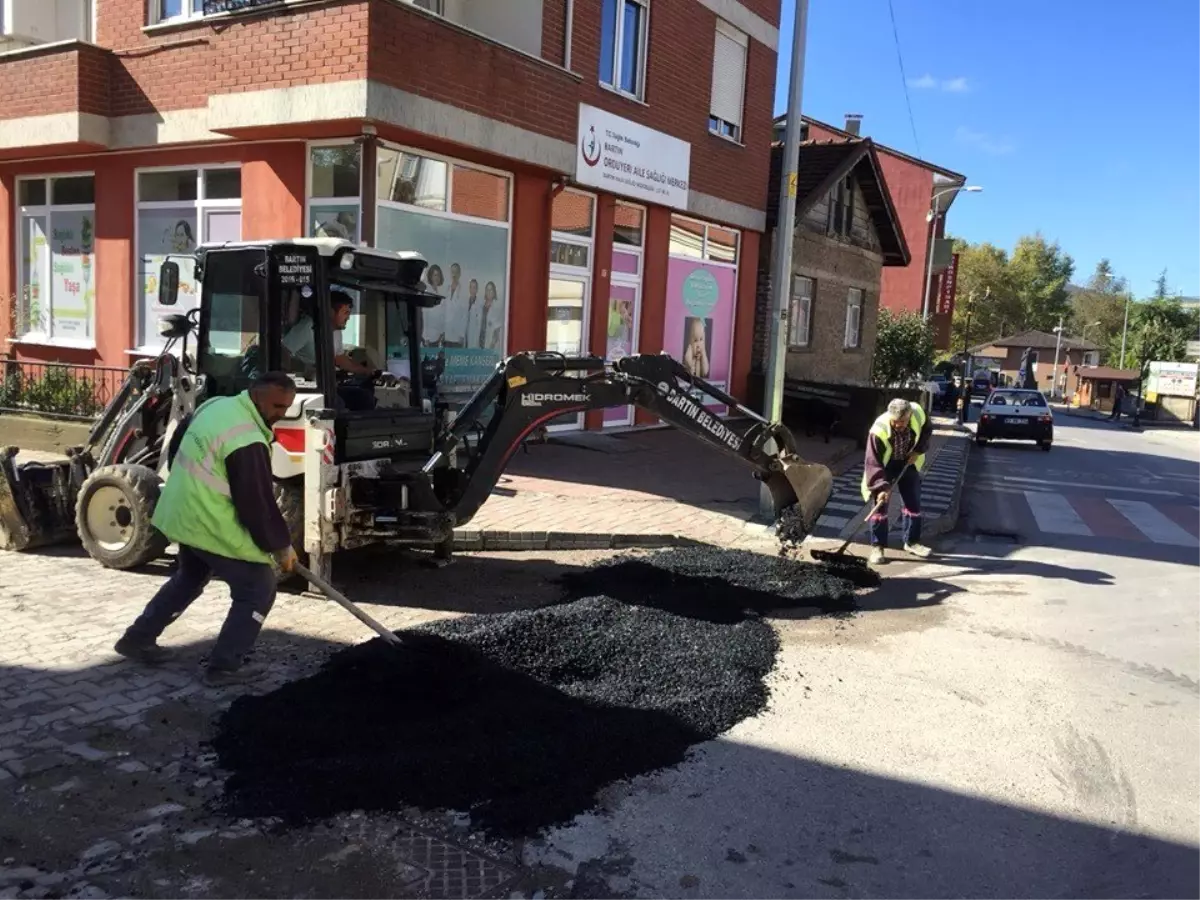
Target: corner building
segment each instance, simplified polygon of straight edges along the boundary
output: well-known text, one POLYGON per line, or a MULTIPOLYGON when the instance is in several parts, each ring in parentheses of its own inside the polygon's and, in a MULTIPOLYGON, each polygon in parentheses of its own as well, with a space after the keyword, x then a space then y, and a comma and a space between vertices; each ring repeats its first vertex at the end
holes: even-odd
MULTIPOLYGON (((459 394, 474 388, 506 352, 540 348, 608 356, 665 350, 682 360, 687 340, 703 341, 708 379, 744 397, 753 341, 755 263, 765 222, 780 1, 762 0, 60 0, 6 21, 0 51, 0 359, 121 367, 159 350, 156 273, 166 253, 185 252, 204 242, 327 235, 423 253, 431 264, 426 280, 447 298, 425 325, 424 344, 447 355, 446 390, 459 394)), ((633 410, 610 410, 566 426, 596 428, 634 423, 633 410)), ((180 304, 199 302, 184 270, 180 304)))

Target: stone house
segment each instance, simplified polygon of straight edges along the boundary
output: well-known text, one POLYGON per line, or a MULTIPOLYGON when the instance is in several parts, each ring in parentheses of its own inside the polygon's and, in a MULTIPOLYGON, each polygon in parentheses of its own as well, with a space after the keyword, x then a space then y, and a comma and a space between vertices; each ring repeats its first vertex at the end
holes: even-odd
MULTIPOLYGON (((789 380, 848 385, 870 385, 883 267, 908 265, 910 254, 871 139, 802 142, 798 171, 792 295, 788 319, 786 376, 789 380)), ((765 373, 769 338, 771 271, 775 241, 782 144, 772 147, 771 186, 766 233, 759 252, 753 368, 765 373)))

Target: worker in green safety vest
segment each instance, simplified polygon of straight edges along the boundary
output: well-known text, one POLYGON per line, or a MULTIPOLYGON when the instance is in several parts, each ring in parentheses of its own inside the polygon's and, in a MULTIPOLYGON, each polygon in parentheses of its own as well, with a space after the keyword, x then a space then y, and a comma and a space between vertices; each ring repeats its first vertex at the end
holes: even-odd
POLYGON ((174 654, 156 643, 158 636, 194 602, 214 575, 230 587, 232 603, 207 665, 206 680, 213 685, 246 682, 261 674, 261 668, 243 664, 275 600, 277 580, 275 566, 289 573, 297 563, 290 532, 275 500, 270 459, 273 425, 283 418, 294 401, 297 387, 287 374, 272 371, 257 378, 247 390, 235 396, 213 398, 202 404, 182 429, 170 465, 170 472, 152 518, 153 525, 179 547, 176 570, 114 647, 118 654, 148 664, 161 664, 174 654))
POLYGON ((871 565, 886 563, 885 549, 888 541, 889 500, 892 487, 898 488, 903 504, 902 514, 904 547, 907 552, 921 558, 930 556, 931 550, 921 543, 921 475, 932 430, 925 411, 920 404, 897 398, 890 402, 886 411, 876 419, 869 431, 861 488, 863 499, 874 506, 882 501, 882 505, 870 515, 870 535, 872 548, 869 559, 871 565))

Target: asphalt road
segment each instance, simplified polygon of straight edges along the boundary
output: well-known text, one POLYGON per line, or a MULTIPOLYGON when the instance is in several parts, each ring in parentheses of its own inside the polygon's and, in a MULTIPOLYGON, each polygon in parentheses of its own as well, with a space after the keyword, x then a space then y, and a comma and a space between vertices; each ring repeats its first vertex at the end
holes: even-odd
POLYGON ((1200 896, 1200 655, 1197 584, 1200 567, 1200 437, 1194 432, 1142 432, 1060 415, 1051 452, 1021 445, 973 447, 959 531, 943 540, 939 557, 927 563, 891 563, 882 586, 864 599, 863 611, 853 619, 803 618, 777 621, 785 643, 768 712, 699 749, 685 765, 607 792, 605 809, 526 847, 526 858, 577 872, 577 894, 686 897, 1033 896, 1200 896))

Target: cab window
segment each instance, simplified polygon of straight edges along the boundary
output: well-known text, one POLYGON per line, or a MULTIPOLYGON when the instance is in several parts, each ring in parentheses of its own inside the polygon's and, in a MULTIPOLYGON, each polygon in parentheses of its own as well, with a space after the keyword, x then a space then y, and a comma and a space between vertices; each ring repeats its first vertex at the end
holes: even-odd
POLYGON ((265 345, 263 331, 265 296, 265 254, 260 250, 213 251, 205 256, 204 267, 199 363, 208 380, 207 393, 211 395, 233 395, 245 390, 256 376, 267 368, 262 352, 265 345))

